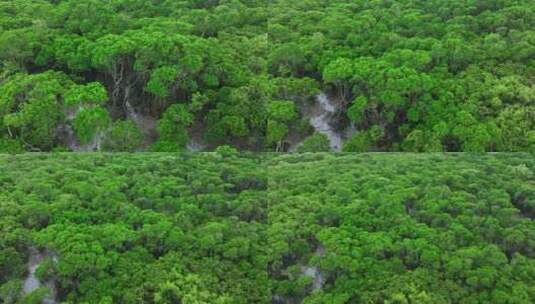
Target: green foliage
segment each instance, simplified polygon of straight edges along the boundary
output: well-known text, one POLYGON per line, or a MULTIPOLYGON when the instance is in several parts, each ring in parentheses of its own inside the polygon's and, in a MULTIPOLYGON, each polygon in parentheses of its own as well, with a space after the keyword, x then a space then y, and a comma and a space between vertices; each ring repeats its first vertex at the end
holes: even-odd
POLYGON ((130 120, 126 120, 122 121, 118 121, 114 122, 110 129, 106 132, 105 137, 103 144, 103 149, 106 151, 113 151, 111 152, 123 151, 132 152, 140 148, 143 142, 143 135, 134 122, 130 120))
POLYGON ((18 140, 14 139, 4 138, 0 138, 0 153, 8 153, 12 154, 17 153, 22 153, 24 152, 24 148, 22 142, 18 140))
POLYGON ((314 134, 308 137, 304 140, 303 141, 297 149, 297 152, 303 153, 308 152, 329 152, 330 150, 330 144, 328 139, 326 135, 319 133, 314 133, 314 134))
POLYGON ((331 83, 335 85, 340 88, 340 98, 346 98, 348 93, 349 87, 349 82, 354 75, 353 65, 352 61, 346 58, 338 58, 327 65, 323 71, 323 80, 327 83, 331 83))
POLYGON ((4 304, 5 303, 12 304, 17 302, 21 295, 22 287, 21 281, 17 280, 12 280, 0 285, 0 300, 2 300, 4 304))
POLYGON ((365 96, 360 96, 354 100, 352 105, 348 108, 347 115, 350 119, 353 122, 358 123, 362 120, 363 116, 363 113, 368 103, 368 102, 365 96))
POLYGON ((270 202, 269 209, 270 265, 273 293, 285 300, 302 303, 533 303, 535 245, 531 240, 534 236, 533 214, 524 207, 526 202, 534 199, 526 190, 533 191, 534 158, 528 154, 397 154, 315 153, 278 155, 269 159, 268 167, 270 202), (314 289, 311 278, 306 275, 304 268, 316 266, 324 280, 321 289, 314 289))
POLYGON ((379 126, 375 126, 365 131, 358 132, 351 137, 348 141, 344 143, 343 148, 343 152, 366 152, 371 150, 375 146, 377 146, 377 142, 383 135, 383 131, 379 126))
POLYGON ((20 139, 28 149, 33 150, 49 149, 54 146, 55 129, 62 116, 61 113, 61 101, 60 97, 64 92, 72 83, 64 74, 55 72, 46 72, 46 73, 30 75, 24 74, 17 74, 11 77, 0 86, 0 116, 2 116, 1 126, 7 130, 6 135, 12 138, 20 139))
POLYGON ((177 68, 173 67, 160 67, 152 72, 151 78, 147 84, 146 90, 151 93, 159 97, 163 98, 168 97, 169 93, 170 85, 173 83, 177 76, 178 72, 177 68))
POLYGON ((49 291, 46 287, 42 287, 33 291, 29 294, 24 296, 20 301, 21 304, 39 304, 43 303, 43 300, 48 296, 49 292, 49 291))
POLYGON ((185 154, 148 153, 76 154, 71 153, 6 155, 0 156, 0 198, 0 302, 5 303, 41 303, 42 298, 48 291, 43 286, 30 294, 21 295, 22 280, 26 277, 29 246, 42 249, 41 254, 47 257, 40 265, 36 273, 41 280, 51 280, 57 288, 57 302, 88 303, 200 303, 241 304, 269 302, 269 280, 267 275, 266 234, 267 177, 258 156, 245 156, 223 147, 219 153, 185 154))
POLYGON ((101 107, 95 106, 97 107, 90 107, 82 108, 77 114, 73 121, 74 129, 78 138, 82 144, 89 143, 98 134, 105 131, 111 123, 111 119, 107 111, 101 107))
POLYGON ((276 120, 268 120, 267 135, 267 142, 270 143, 274 143, 282 140, 287 134, 289 129, 288 129, 287 125, 283 123, 276 120))
POLYGON ((163 152, 179 151, 184 149, 189 140, 187 129, 193 122, 194 117, 188 110, 186 105, 182 104, 175 104, 168 108, 164 113, 162 118, 158 122, 159 140, 153 145, 153 150, 163 152))
MULTIPOLYGON (((205 3, 196 1, 118 1, 106 2, 91 0, 76 1, 17 1, 2 4, 0 10, 0 103, 0 138, 9 137, 23 141, 25 150, 51 151, 64 144, 67 140, 61 113, 69 115, 81 105, 99 105, 108 110, 115 121, 130 115, 127 103, 136 105, 136 111, 147 121, 156 121, 172 105, 185 103, 190 109, 195 121, 203 121, 205 117, 211 116, 204 124, 198 124, 196 134, 210 138, 209 150, 220 144, 236 144, 245 150, 261 147, 265 137, 265 101, 268 95, 254 89, 259 78, 267 82, 267 13, 263 1, 242 1, 205 3), (39 75, 60 75, 72 83, 60 87, 54 92, 50 89, 49 96, 29 96, 32 85, 40 80, 39 75), (25 82, 22 76, 33 79, 25 82), (12 89, 17 84, 21 89, 12 89)), ((144 125, 143 133, 148 146, 154 143, 156 130, 154 123, 144 125)))
POLYGON ((415 152, 441 152, 443 148, 442 143, 435 138, 427 138, 430 136, 429 132, 425 132, 420 130, 414 130, 407 136, 402 146, 404 151, 415 152))
POLYGON ((50 151, 60 149, 67 140, 62 112, 68 118, 79 105, 101 105, 114 120, 130 117, 132 104, 143 121, 144 148, 162 151, 181 150, 183 145, 174 141, 158 141, 156 122, 172 105, 186 105, 196 126, 180 132, 202 139, 207 151, 228 143, 242 150, 280 151, 288 134, 294 139, 306 137, 312 131, 294 120, 305 121, 315 109, 311 101, 322 91, 337 102, 331 125, 341 131, 350 125, 363 132, 380 125, 384 133, 381 140, 359 145, 371 151, 453 151, 494 152, 533 151, 535 86, 533 82, 534 20, 533 5, 525 0, 468 1, 414 0, 382 1, 345 0, 296 2, 288 0, 265 1, 251 0, 216 1, 147 1, 133 0, 27 1, 20 0, 3 3, 0 12, 0 137, 21 141, 26 151, 50 151), (293 102, 294 110, 278 105, 279 101, 293 102), (284 115, 296 112, 292 119, 271 116, 284 115))
POLYGON ((268 104, 267 111, 270 119, 276 120, 282 122, 288 122, 295 118, 297 114, 296 112, 294 103, 291 101, 273 101, 268 104))
POLYGON ((292 101, 271 101, 267 107, 268 120, 267 125, 267 140, 268 144, 279 142, 284 139, 287 134, 289 129, 287 125, 297 116, 295 105, 292 101))
POLYGON ((1 250, 0 253, 0 274, 2 274, 1 278, 0 283, 4 283, 10 278, 16 278, 20 276, 24 273, 24 263, 21 255, 17 252, 15 248, 9 247, 1 250))
MULTIPOLYGON (((386 151, 529 151, 533 149, 529 140, 534 130, 532 112, 534 98, 533 71, 535 67, 529 55, 535 51, 532 41, 534 22, 533 4, 528 1, 472 1, 456 2, 435 0, 365 1, 316 1, 298 4, 288 0, 280 0, 270 4, 269 23, 270 44, 272 52, 269 70, 274 77, 291 80, 314 77, 326 93, 341 103, 333 123, 345 128, 349 123, 345 118, 356 124, 359 131, 365 131, 375 126, 381 126, 385 133, 381 141, 368 144, 367 136, 359 136, 360 146, 369 151, 377 150, 386 151)), ((301 96, 284 97, 300 103, 301 96)))
POLYGON ((65 98, 65 105, 70 106, 77 106, 81 104, 101 104, 105 102, 108 98, 106 89, 102 85, 102 84, 97 82, 93 82, 86 85, 75 85, 65 92, 64 100, 65 98))
POLYGON ((529 107, 512 107, 500 112, 497 123, 501 133, 500 139, 498 145, 497 150, 502 151, 516 152, 521 151, 526 151, 535 152, 535 109, 534 105, 529 107))
MULTIPOLYGON (((530 154, 362 154, 352 153, 244 154, 228 146, 220 146, 215 153, 49 154, 2 155, 0 159, 0 230, 0 299, 5 302, 18 301, 32 247, 40 249, 45 258, 38 268, 37 275, 41 280, 51 280, 58 288, 58 301, 71 302, 136 303, 143 300, 149 303, 263 303, 291 301, 298 303, 380 303, 533 302, 534 269, 535 161, 530 154)), ((42 288, 24 298, 29 301, 45 294, 42 288)))

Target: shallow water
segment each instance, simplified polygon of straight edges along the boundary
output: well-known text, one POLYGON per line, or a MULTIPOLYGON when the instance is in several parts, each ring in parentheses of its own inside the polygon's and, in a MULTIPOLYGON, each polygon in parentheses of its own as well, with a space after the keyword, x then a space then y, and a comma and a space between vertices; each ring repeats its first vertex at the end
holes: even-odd
POLYGON ((31 293, 39 288, 44 285, 48 288, 51 294, 43 300, 42 304, 57 304, 56 295, 55 282, 51 281, 46 282, 42 283, 36 276, 36 271, 39 266, 45 258, 51 257, 56 262, 56 258, 50 254, 42 253, 34 248, 30 248, 30 255, 28 265, 28 274, 23 283, 23 294, 25 295, 31 293))
POLYGON ((201 151, 206 148, 205 147, 202 143, 197 140, 192 138, 188 143, 186 147, 188 151, 193 152, 197 152, 201 151))
POLYGON ((32 251, 30 255, 30 259, 28 265, 28 275, 25 280, 23 286, 23 291, 25 294, 30 293, 35 290, 39 288, 41 284, 35 275, 36 270, 41 262, 46 258, 40 253, 36 250, 32 249, 32 251))
POLYGON ((341 151, 343 143, 344 136, 346 132, 340 132, 331 126, 332 119, 336 111, 336 105, 324 92, 316 96, 316 101, 315 108, 312 112, 310 119, 310 124, 312 125, 316 132, 326 135, 329 140, 331 150, 337 152, 341 151))
POLYGON ((312 287, 313 290, 321 289, 323 287, 324 283, 324 278, 322 274, 317 267, 313 266, 309 266, 309 267, 304 268, 303 274, 308 277, 309 277, 313 278, 313 282, 312 287))

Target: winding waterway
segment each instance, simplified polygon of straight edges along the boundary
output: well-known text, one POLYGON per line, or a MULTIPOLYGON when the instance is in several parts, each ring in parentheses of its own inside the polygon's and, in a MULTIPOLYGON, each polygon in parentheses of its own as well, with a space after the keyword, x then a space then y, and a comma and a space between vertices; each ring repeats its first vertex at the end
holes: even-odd
POLYGON ((44 253, 39 252, 36 248, 30 248, 30 256, 28 264, 28 274, 23 283, 23 295, 29 294, 41 287, 43 285, 47 287, 49 291, 49 295, 43 299, 42 304, 57 304, 56 295, 56 290, 54 281, 49 281, 42 283, 36 276, 36 271, 39 266, 46 258, 50 257, 55 260, 54 256, 50 254, 44 253))
POLYGON ((332 127, 331 122, 332 118, 336 111, 336 107, 332 101, 326 94, 322 93, 316 96, 317 107, 313 114, 310 118, 310 123, 314 128, 318 132, 326 135, 329 140, 331 150, 336 151, 336 152, 341 151, 342 145, 342 134, 338 132, 332 127))
POLYGON ((308 266, 310 267, 305 267, 303 272, 304 276, 311 277, 313 280, 312 286, 312 290, 317 290, 322 288, 324 283, 324 279, 322 274, 318 268, 314 266, 308 266))
MULTIPOLYGON (((305 109, 304 116, 308 117, 310 125, 314 128, 315 132, 323 134, 328 138, 331 151, 340 152, 342 149, 344 141, 352 136, 357 130, 354 124, 351 125, 344 129, 340 130, 335 127, 336 123, 335 121, 337 112, 340 106, 337 102, 330 98, 326 93, 322 92, 316 96, 314 105, 308 109, 305 109)), ((295 151, 301 143, 290 139, 290 151, 295 151)))
MULTIPOLYGON (((328 138, 330 149, 335 152, 341 152, 344 140, 351 137, 357 130, 353 124, 342 131, 333 126, 335 117, 338 110, 339 105, 325 93, 323 92, 316 96, 314 105, 305 111, 305 117, 308 117, 310 125, 314 128, 315 132, 323 134, 328 138)), ((69 122, 59 126, 57 132, 59 138, 63 138, 66 144, 72 151, 83 152, 100 151, 104 135, 102 132, 97 133, 89 143, 85 144, 80 143, 76 136, 71 124, 72 121, 81 108, 77 108, 66 113, 66 117, 69 122)), ((129 101, 125 102, 125 113, 127 118, 132 120, 144 134, 146 145, 150 145, 157 137, 156 125, 157 123, 157 118, 142 114, 137 111, 129 101)), ((192 136, 187 145, 187 150, 194 152, 205 150, 205 144, 201 141, 199 136, 192 136)), ((297 137, 289 141, 290 151, 295 151, 300 144, 301 139, 297 137)))

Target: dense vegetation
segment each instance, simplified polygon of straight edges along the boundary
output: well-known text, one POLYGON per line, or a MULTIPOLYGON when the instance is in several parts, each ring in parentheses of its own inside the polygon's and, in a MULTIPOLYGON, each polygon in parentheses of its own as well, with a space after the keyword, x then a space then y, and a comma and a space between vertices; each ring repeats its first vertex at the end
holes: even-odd
POLYGON ((47 291, 44 286, 18 300, 32 247, 49 253, 47 259, 38 267, 37 274, 42 280, 54 282, 58 300, 74 303, 220 303, 267 303, 269 296, 266 250, 266 175, 256 157, 236 157, 223 151, 217 154, 174 155, 164 154, 78 154, 1 156, 0 162, 0 303, 42 303, 37 299, 47 291))
POLYGON ((337 101, 337 111, 332 123, 340 130, 352 125, 359 131, 347 140, 344 150, 349 151, 521 151, 535 149, 535 7, 530 0, 471 0, 455 1, 433 0, 312 0, 308 1, 214 0, 0 0, 0 151, 94 150, 121 151, 147 150, 158 151, 178 151, 188 146, 210 150, 222 144, 229 144, 243 150, 270 151, 288 149, 284 144, 296 145, 309 136, 305 150, 327 150, 323 140, 314 134, 307 115, 321 89, 337 101))
MULTIPOLYGON (((529 0, 387 0, 383 1, 357 0, 306 1, 276 0, 270 2, 269 31, 269 73, 283 85, 281 97, 294 99, 298 108, 310 107, 309 96, 292 90, 296 81, 316 81, 337 100, 339 107, 335 124, 342 129, 353 123, 359 130, 343 148, 347 151, 524 151, 535 148, 535 4, 529 0)), ((298 124, 292 127, 302 133, 302 126, 298 124)))
POLYGON ((126 151, 142 148, 158 151, 174 151, 184 149, 190 135, 210 146, 228 142, 244 149, 260 149, 263 145, 266 119, 265 106, 268 96, 266 81, 266 60, 267 42, 265 1, 249 0, 221 2, 217 1, 99 0, 1 0, 0 6, 0 149, 12 151, 24 150, 41 151, 66 148, 92 150, 99 148, 103 140, 127 142, 129 145, 101 146, 103 150, 126 151), (100 143, 83 147, 94 140, 100 143), (69 138, 69 132, 74 132, 75 139, 69 138), (147 141, 138 140, 144 135, 147 141))
POLYGON ((45 286, 21 297, 22 282, 28 275, 26 263, 35 249, 47 255, 35 274, 44 282, 52 282, 58 300, 70 303, 172 303, 195 304, 229 303, 397 303, 478 303, 529 304, 535 300, 535 158, 526 154, 496 155, 432 154, 341 154, 241 155, 228 148, 220 148, 217 153, 185 154, 44 154, 0 156, 0 303, 40 303, 38 299, 47 292, 45 286))
POLYGON ((276 157, 268 162, 269 198, 270 273, 274 295, 279 295, 289 303, 325 304, 364 303, 406 304, 479 303, 526 304, 535 302, 535 159, 529 155, 383 154, 296 154, 276 157), (316 273, 314 280, 302 274, 306 266, 315 267, 308 274, 316 273))

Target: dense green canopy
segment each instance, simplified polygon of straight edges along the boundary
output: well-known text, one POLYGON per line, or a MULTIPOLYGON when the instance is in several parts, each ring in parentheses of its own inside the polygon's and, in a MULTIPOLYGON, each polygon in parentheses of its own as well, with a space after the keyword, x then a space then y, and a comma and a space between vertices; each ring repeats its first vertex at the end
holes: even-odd
POLYGON ((59 299, 72 303, 187 303, 204 304, 267 303, 269 296, 266 250, 266 199, 267 180, 258 158, 253 156, 238 157, 231 151, 217 154, 176 155, 172 154, 77 154, 0 156, 0 303, 29 303, 33 293, 16 302, 31 248, 44 249, 52 253, 38 268, 37 274, 44 281, 52 279, 59 299))
POLYGON ((268 160, 269 198, 270 275, 274 294, 290 302, 281 303, 333 304, 354 303, 418 304, 535 303, 535 159, 531 155, 405 154, 319 154, 283 155, 268 160), (312 279, 310 268, 318 270, 312 279))
POLYGON ((110 134, 116 121, 132 120, 144 138, 125 150, 177 151, 185 149, 190 142, 209 151, 225 143, 243 150, 266 151, 287 150, 286 143, 297 144, 314 133, 307 116, 317 94, 323 89, 338 105, 332 123, 337 130, 353 125, 359 131, 347 140, 344 151, 535 151, 535 6, 530 0, 373 0, 275 0, 271 1, 253 0, 0 0, 0 150, 12 152, 27 151, 118 149, 99 143, 107 139, 129 141, 110 134), (187 120, 171 118, 177 106, 187 120))
MULTIPOLYGON (((191 119, 190 124, 180 123, 170 127, 186 135, 171 144, 175 151, 184 149, 191 133, 211 147, 224 143, 233 144, 243 149, 262 149, 266 124, 265 106, 269 93, 266 83, 267 17, 264 1, 249 0, 235 1, 217 1, 77 0, 48 1, 44 0, 1 0, 0 5, 0 148, 9 151, 27 150, 48 151, 55 149, 72 149, 72 139, 55 130, 69 127, 75 131, 76 144, 85 144, 89 135, 114 138, 108 131, 113 128, 112 121, 133 120, 148 139, 137 143, 136 149, 147 147, 158 138, 157 120, 164 119, 163 125, 168 124, 164 112, 172 105, 179 105, 191 119), (113 120, 101 116, 104 107, 113 120)), ((168 149, 168 135, 162 134, 163 139, 151 150, 168 149)), ((105 150, 118 150, 104 146, 105 150)))
POLYGON ((529 304, 535 302, 535 159, 529 154, 472 155, 468 154, 341 154, 245 155, 225 146, 214 153, 186 154, 151 153, 131 154, 39 154, 0 156, 0 303, 28 303, 48 292, 44 286, 20 300, 22 284, 28 274, 26 263, 36 249, 47 256, 37 269, 37 276, 44 282, 52 282, 58 299, 70 303, 175 303, 192 304, 233 303, 451 303, 474 304, 478 303, 529 304))
MULTIPOLYGON (((343 150, 350 151, 518 151, 535 150, 535 4, 529 0, 403 0, 389 1, 354 0, 306 1, 276 0, 269 3, 269 71, 272 76, 289 81, 315 78, 340 106, 334 122, 339 129, 354 123, 360 130, 343 150)), ((294 98, 299 105, 307 108, 308 102, 294 98)))

